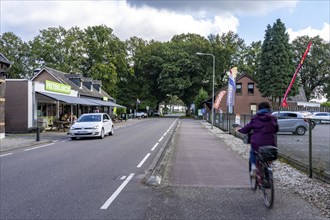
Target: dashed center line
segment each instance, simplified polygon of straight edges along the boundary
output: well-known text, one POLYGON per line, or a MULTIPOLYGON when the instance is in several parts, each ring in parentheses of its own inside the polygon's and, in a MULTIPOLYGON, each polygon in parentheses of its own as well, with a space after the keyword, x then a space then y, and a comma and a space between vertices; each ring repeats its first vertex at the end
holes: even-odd
POLYGON ((132 173, 127 177, 127 178, 118 188, 111 196, 103 205, 101 208, 102 209, 107 209, 119 194, 129 182, 133 177, 136 174, 132 173))
POLYGON ((151 151, 155 150, 159 143, 156 143, 151 150, 151 151))
POLYGON ((137 168, 140 168, 150 155, 150 154, 149 152, 137 166, 137 168))

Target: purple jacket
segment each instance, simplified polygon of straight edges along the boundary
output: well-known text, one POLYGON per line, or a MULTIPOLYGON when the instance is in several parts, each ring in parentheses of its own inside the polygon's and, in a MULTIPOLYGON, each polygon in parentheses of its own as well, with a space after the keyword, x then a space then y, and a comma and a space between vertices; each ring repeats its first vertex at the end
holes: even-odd
POLYGON ((270 111, 266 111, 263 109, 260 111, 258 111, 257 115, 253 117, 249 123, 241 129, 237 130, 242 133, 247 134, 253 131, 253 133, 251 137, 251 146, 254 150, 258 150, 259 147, 269 145, 273 146, 277 146, 276 141, 276 134, 278 131, 277 117, 272 116, 270 111))

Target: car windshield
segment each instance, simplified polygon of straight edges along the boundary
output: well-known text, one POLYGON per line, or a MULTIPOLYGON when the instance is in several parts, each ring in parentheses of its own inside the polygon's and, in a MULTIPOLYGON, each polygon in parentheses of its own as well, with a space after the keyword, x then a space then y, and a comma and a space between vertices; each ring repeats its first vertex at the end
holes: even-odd
POLYGON ((78 120, 78 122, 100 122, 101 120, 101 115, 85 115, 81 116, 78 120))

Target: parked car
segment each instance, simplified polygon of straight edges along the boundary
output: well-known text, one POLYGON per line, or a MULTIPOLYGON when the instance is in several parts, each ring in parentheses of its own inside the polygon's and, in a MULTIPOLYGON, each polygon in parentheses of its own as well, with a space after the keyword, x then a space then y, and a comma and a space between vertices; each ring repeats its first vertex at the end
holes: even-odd
POLYGON ((89 114, 84 114, 80 116, 74 124, 70 127, 69 134, 70 135, 72 140, 83 137, 97 137, 101 139, 103 139, 105 135, 106 134, 113 135, 114 133, 114 127, 113 122, 109 115, 105 113, 87 113, 89 114))
POLYGON ((307 130, 309 129, 309 125, 306 117, 308 117, 305 113, 301 112, 285 111, 281 111, 279 112, 275 112, 271 113, 278 118, 279 132, 291 132, 295 134, 302 135, 304 135, 307 130))
POLYGON ((137 112, 136 115, 136 117, 139 117, 143 118, 148 117, 147 113, 143 112, 137 112))
POLYGON ((315 121, 316 124, 326 123, 330 123, 330 113, 328 112, 313 112, 313 114, 312 118, 316 120, 312 120, 315 121))
POLYGON ((152 116, 157 117, 161 116, 160 115, 159 111, 155 110, 152 114, 152 116))

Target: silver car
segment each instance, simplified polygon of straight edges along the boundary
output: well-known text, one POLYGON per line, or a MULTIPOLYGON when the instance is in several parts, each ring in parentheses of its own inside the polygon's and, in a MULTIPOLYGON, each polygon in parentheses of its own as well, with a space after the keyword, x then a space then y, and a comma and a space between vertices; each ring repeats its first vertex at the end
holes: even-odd
POLYGON ((89 114, 84 114, 79 117, 75 123, 71 126, 69 131, 68 133, 71 137, 72 140, 74 140, 81 137, 99 137, 100 139, 104 138, 105 134, 113 135, 114 133, 114 126, 112 121, 109 115, 105 113, 87 113, 89 114))
POLYGON ((279 132, 291 132, 295 134, 302 135, 304 135, 309 128, 309 125, 305 114, 301 112, 285 111, 281 111, 279 112, 275 112, 271 113, 278 118, 279 132))
POLYGON ((312 118, 316 120, 312 120, 314 121, 318 124, 325 123, 330 123, 330 112, 314 112, 312 118))

